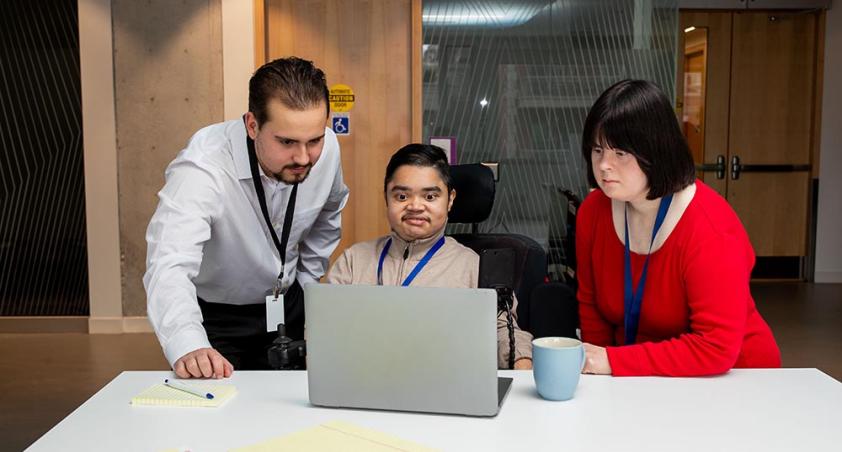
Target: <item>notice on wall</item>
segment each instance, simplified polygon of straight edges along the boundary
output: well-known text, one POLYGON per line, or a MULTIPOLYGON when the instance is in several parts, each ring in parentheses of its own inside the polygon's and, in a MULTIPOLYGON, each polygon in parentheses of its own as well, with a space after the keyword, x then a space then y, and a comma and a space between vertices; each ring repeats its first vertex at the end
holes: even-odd
POLYGON ((354 106, 355 100, 355 96, 351 87, 344 84, 337 84, 330 87, 329 92, 330 111, 338 113, 342 113, 350 111, 354 106))
POLYGON ((451 165, 457 164, 456 141, 456 136, 431 136, 430 139, 430 144, 439 147, 443 149, 448 159, 448 163, 451 165))

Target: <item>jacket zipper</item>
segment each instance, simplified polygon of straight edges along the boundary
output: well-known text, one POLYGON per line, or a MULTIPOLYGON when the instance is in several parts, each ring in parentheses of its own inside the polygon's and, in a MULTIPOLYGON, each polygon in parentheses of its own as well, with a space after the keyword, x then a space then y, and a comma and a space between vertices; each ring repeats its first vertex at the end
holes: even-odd
POLYGON ((400 286, 402 283, 404 278, 403 274, 405 269, 405 265, 410 254, 410 249, 412 245, 411 243, 407 245, 404 251, 403 256, 398 274, 398 278, 395 285, 400 286))

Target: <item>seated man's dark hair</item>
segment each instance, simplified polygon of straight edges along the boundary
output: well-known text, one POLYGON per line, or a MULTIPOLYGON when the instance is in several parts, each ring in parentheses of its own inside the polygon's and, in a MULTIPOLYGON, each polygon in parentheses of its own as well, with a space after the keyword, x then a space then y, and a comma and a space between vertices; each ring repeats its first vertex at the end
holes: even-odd
POLYGON ((426 167, 431 167, 436 169, 447 188, 449 193, 452 189, 452 184, 450 172, 450 167, 445 153, 443 149, 437 146, 426 144, 413 143, 405 146, 398 150, 391 158, 387 166, 384 182, 384 192, 386 191, 388 183, 392 180, 395 172, 399 167, 407 165, 426 167))

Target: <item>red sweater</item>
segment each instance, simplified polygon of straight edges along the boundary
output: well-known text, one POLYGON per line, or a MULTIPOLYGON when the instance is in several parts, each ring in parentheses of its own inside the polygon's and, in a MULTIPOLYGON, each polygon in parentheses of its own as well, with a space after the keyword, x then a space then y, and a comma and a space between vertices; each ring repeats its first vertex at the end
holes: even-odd
MULTIPOLYGON (((624 245, 615 231, 612 219, 611 200, 599 190, 592 192, 580 206, 576 225, 577 271, 579 283, 578 295, 582 337, 584 341, 605 347, 614 376, 653 375, 676 376, 697 376, 723 373, 734 367, 781 367, 780 353, 770 329, 757 311, 749 289, 749 279, 755 256, 747 235, 737 215, 721 196, 698 180, 695 195, 664 244, 650 256, 636 344, 624 346, 624 309, 623 266, 624 245)), ((632 252, 633 285, 636 289, 646 256, 632 252)))

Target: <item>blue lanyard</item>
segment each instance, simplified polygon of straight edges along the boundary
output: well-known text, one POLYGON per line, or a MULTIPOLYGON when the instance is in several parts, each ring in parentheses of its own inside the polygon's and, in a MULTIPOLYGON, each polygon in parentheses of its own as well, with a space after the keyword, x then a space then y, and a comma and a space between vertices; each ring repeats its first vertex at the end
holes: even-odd
POLYGON ((625 246, 624 277, 625 281, 624 288, 624 300, 625 316, 624 320, 625 334, 625 345, 635 344, 640 317, 644 289, 652 246, 657 233, 662 225, 674 195, 670 194, 662 198, 657 214, 648 253, 645 259, 642 273, 638 283, 637 290, 633 290, 630 249, 629 242, 627 211, 624 215, 625 223, 625 246))
MULTIPOLYGON (((445 243, 445 237, 441 237, 427 252, 418 263, 412 271, 403 282, 401 286, 408 287, 411 283, 433 256, 445 243)), ((382 278, 382 271, 385 258, 391 245, 392 239, 389 237, 380 255, 377 270, 377 277, 378 285, 383 285, 382 278)))

